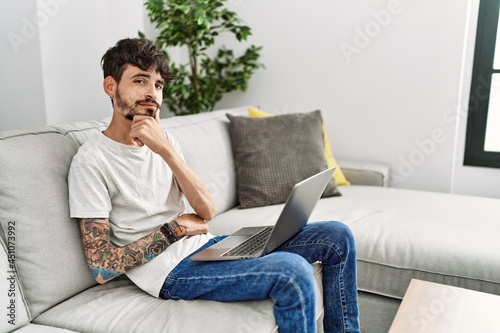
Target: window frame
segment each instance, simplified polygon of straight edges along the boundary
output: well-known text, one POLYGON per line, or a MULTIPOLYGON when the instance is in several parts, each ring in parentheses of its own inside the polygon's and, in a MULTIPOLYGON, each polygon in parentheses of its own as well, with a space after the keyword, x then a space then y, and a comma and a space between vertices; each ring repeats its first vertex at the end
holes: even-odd
POLYGON ((471 85, 467 123, 465 148, 464 161, 464 165, 500 168, 500 152, 485 151, 484 148, 488 115, 489 95, 491 87, 492 78, 492 74, 500 73, 500 69, 494 70, 493 65, 500 7, 500 0, 481 0, 479 10, 474 59, 473 70, 471 85))

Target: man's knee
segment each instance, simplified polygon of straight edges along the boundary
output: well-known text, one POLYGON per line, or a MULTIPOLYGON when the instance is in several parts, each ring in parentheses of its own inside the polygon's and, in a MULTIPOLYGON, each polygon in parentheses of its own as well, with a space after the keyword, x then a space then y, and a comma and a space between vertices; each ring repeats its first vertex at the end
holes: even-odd
POLYGON ((354 236, 351 229, 345 224, 344 224, 340 222, 332 222, 336 224, 336 232, 340 233, 348 243, 354 246, 355 243, 354 236))
POLYGON ((350 228, 345 224, 341 222, 333 221, 329 221, 327 222, 321 223, 321 233, 338 237, 340 239, 344 239, 351 244, 354 244, 354 237, 352 232, 350 228))
POLYGON ((293 253, 283 252, 274 252, 279 257, 278 261, 275 266, 279 271, 279 272, 282 277, 303 285, 314 285, 313 269, 310 263, 305 259, 301 256, 293 253))
POLYGON ((319 236, 317 241, 322 243, 326 245, 330 244, 329 248, 335 249, 335 254, 339 256, 341 260, 345 259, 351 255, 356 255, 356 249, 355 240, 352 232, 350 228, 346 225, 340 222, 332 221, 328 221, 326 222, 318 222, 315 228, 317 228, 316 232, 319 236))

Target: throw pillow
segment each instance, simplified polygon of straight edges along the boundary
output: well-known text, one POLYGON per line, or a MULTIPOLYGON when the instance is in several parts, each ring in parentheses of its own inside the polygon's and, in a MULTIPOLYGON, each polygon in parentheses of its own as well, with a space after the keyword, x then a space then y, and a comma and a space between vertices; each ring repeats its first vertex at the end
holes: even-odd
MULTIPOLYGON (((335 159, 331 150, 330 141, 327 132, 326 125, 323 119, 322 121, 322 125, 324 144, 324 153, 328 164, 328 168, 335 166, 338 166, 334 172, 333 176, 335 180, 337 185, 342 186, 346 185, 350 185, 350 183, 346 178, 343 172, 337 163, 335 159)), ((265 112, 251 106, 248 110, 248 116, 258 118, 264 117, 275 116, 273 114, 265 112)))
MULTIPOLYGON (((248 208, 276 204, 285 202, 293 186, 298 182, 326 169, 327 162, 323 153, 324 149, 322 126, 322 119, 320 111, 308 113, 280 115, 274 117, 260 118, 242 117, 226 114, 230 121, 230 132, 236 167, 238 197, 240 208, 248 208)), ((324 192, 323 197, 340 195, 333 177, 324 192)))

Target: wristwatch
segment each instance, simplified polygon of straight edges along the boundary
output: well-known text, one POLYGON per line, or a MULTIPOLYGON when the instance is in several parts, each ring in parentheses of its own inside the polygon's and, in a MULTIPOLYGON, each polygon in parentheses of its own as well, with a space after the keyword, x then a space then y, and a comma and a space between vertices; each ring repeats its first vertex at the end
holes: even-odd
POLYGON ((184 237, 187 233, 187 228, 183 225, 179 225, 176 220, 171 221, 173 222, 168 223, 168 224, 171 229, 175 234, 177 238, 181 238, 184 237))
POLYGON ((160 228, 160 230, 170 243, 171 244, 177 241, 181 238, 187 234, 187 229, 184 225, 179 225, 176 220, 163 224, 160 228))

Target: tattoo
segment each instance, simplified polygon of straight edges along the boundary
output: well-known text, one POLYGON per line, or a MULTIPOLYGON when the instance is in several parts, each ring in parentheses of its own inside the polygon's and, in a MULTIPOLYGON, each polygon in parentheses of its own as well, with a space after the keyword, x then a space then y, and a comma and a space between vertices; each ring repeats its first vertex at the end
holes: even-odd
POLYGON ((153 259, 165 250, 169 244, 158 230, 155 232, 127 245, 122 247, 118 247, 112 244, 110 240, 110 225, 108 219, 100 219, 90 218, 88 219, 80 219, 80 226, 83 245, 88 264, 94 277, 98 282, 103 283, 153 259))
POLYGON ((154 258, 161 253, 168 247, 168 243, 165 239, 161 238, 158 238, 151 243, 147 246, 146 253, 145 255, 146 259, 150 260, 154 258))

